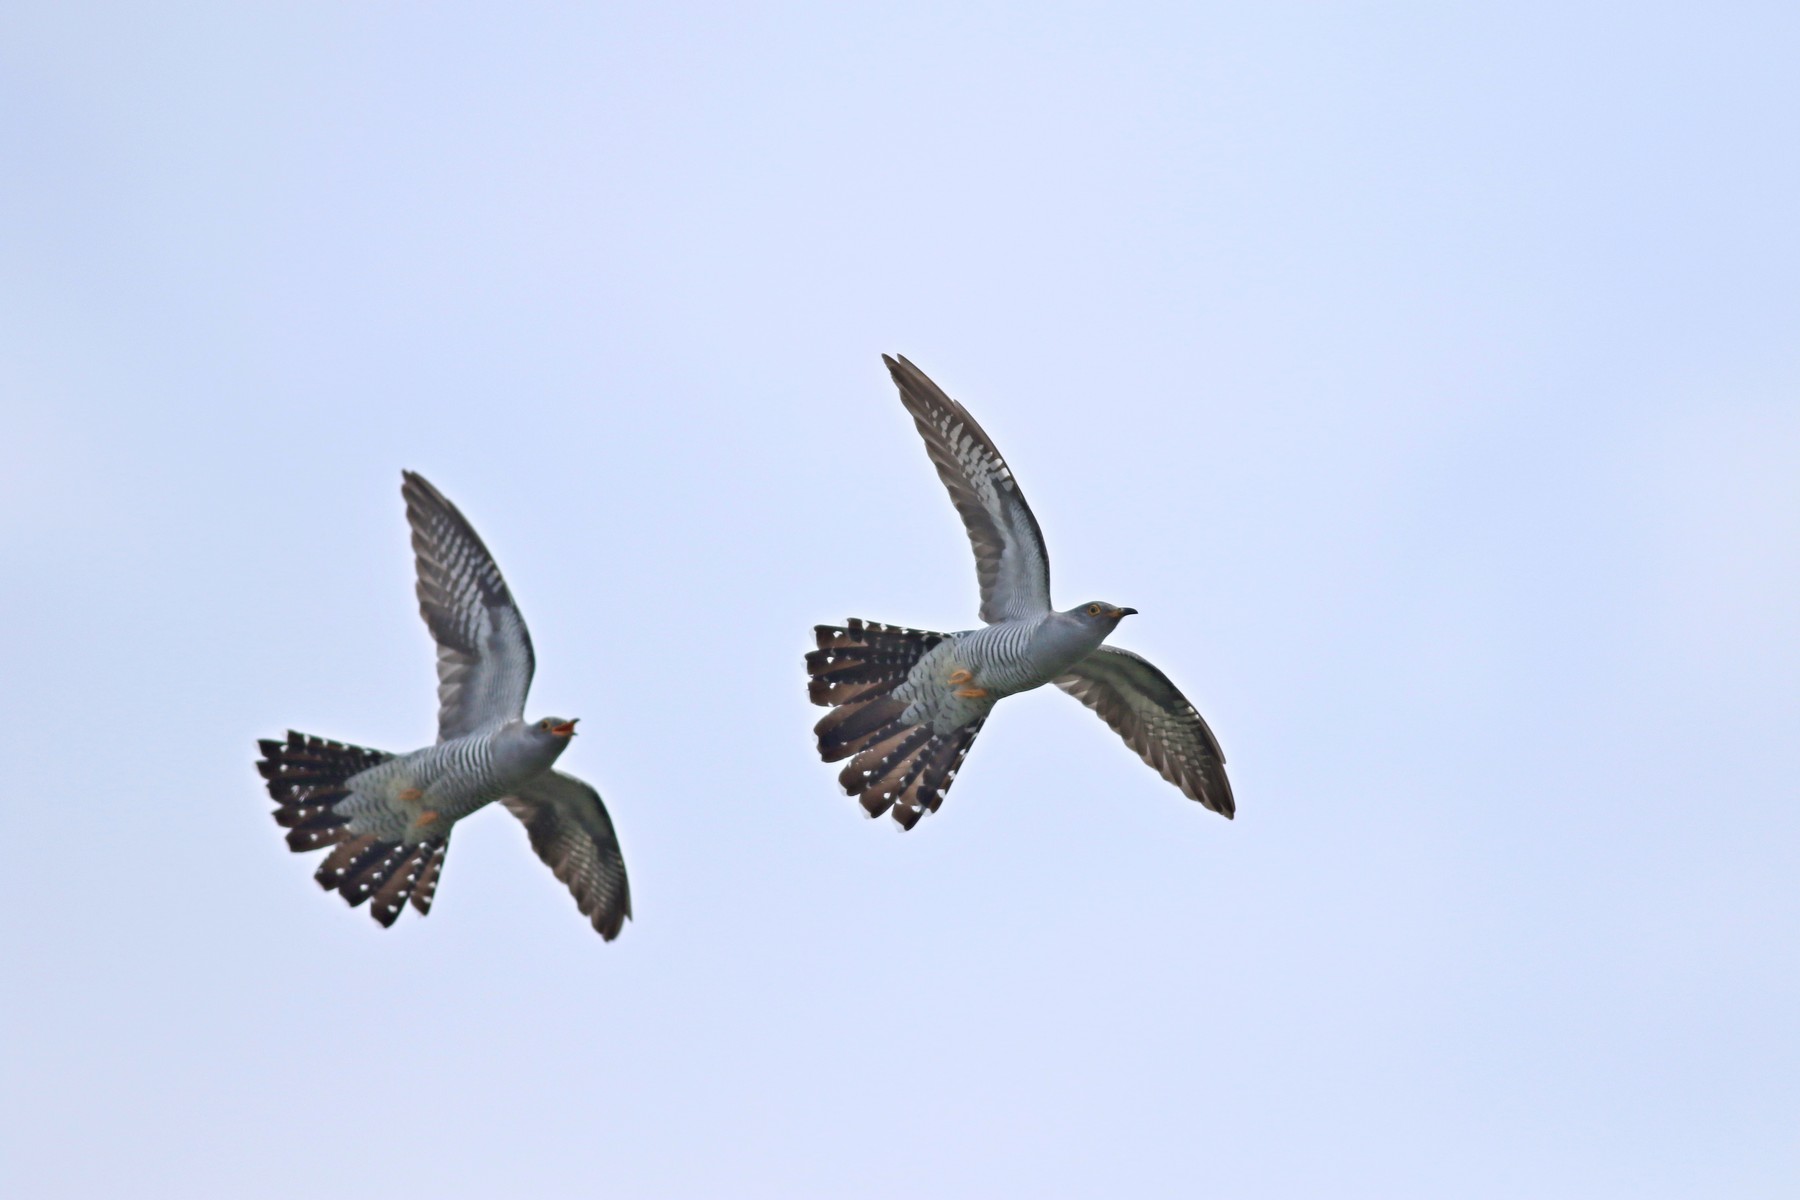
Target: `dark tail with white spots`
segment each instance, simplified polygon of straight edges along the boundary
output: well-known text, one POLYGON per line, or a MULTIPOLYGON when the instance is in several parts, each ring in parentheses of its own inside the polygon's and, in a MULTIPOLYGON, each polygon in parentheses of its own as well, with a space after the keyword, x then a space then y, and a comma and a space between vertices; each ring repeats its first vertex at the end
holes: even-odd
POLYGON ((316 872, 315 879, 326 891, 337 890, 352 907, 371 900, 371 915, 384 927, 392 925, 409 900, 420 914, 428 914, 447 846, 447 836, 404 842, 379 840, 371 835, 357 835, 352 828, 352 814, 341 811, 338 805, 355 794, 345 784, 349 778, 392 757, 386 752, 348 745, 290 731, 285 742, 269 739, 258 742, 264 758, 256 764, 278 806, 273 815, 278 824, 288 829, 287 845, 298 853, 335 846, 316 872))
POLYGON ((909 724, 902 718, 907 704, 891 695, 925 655, 947 635, 851 620, 846 627, 816 626, 817 649, 807 655, 810 700, 833 709, 815 725, 819 753, 826 763, 850 759, 838 778, 847 793, 858 797, 871 818, 890 811, 901 827, 910 830, 927 810, 936 812, 983 722, 978 720, 941 736, 928 725, 909 724))

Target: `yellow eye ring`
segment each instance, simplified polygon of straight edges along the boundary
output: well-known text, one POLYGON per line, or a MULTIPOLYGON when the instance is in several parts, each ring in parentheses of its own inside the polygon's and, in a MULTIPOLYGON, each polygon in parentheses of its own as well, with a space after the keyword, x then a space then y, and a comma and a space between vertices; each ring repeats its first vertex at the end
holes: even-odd
POLYGON ((1099 616, 1101 611, 1101 605, 1097 604, 1090 604, 1087 608, 1088 615, 1093 616, 1099 616))

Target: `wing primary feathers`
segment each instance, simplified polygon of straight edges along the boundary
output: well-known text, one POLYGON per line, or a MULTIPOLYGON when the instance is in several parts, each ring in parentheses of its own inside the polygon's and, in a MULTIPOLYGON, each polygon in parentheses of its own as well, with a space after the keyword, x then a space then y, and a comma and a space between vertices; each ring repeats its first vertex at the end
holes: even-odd
POLYGON ((595 788, 559 771, 548 771, 513 796, 503 798, 502 802, 525 826, 532 849, 574 896, 579 909, 605 941, 614 940, 632 913, 628 879, 618 840, 609 815, 595 788))
POLYGON ((964 524, 975 556, 982 601, 980 616, 988 624, 1038 614, 1050 610, 1048 560, 1042 534, 1010 468, 991 439, 969 413, 907 359, 883 355, 887 367, 964 524))
POLYGON ((520 718, 536 664, 526 624, 491 554, 462 512, 422 476, 406 470, 402 490, 412 534, 420 612, 438 647, 440 742, 462 736, 496 720, 520 718))
POLYGON ((1220 745, 1194 706, 1159 669, 1137 654, 1103 645, 1053 682, 1096 712, 1145 762, 1192 799, 1230 819, 1235 815, 1235 800, 1224 768, 1225 758, 1220 745))

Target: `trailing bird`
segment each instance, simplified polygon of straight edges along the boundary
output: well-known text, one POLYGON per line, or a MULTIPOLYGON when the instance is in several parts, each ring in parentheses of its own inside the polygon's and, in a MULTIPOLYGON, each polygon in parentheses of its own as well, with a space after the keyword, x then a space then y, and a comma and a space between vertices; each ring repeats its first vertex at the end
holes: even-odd
POLYGON ((610 942, 631 914, 627 875, 613 824, 595 788, 553 767, 574 738, 576 720, 549 716, 529 723, 522 718, 536 663, 528 629, 492 556, 459 510, 421 475, 404 471, 402 491, 412 535, 420 611, 437 646, 438 742, 398 755, 289 731, 286 740, 261 740, 258 768, 278 806, 273 815, 296 853, 331 847, 314 879, 354 907, 368 901, 373 918, 390 927, 409 901, 422 916, 429 912, 453 827, 474 812, 497 800, 525 825, 531 847, 568 888, 595 930, 610 942))
POLYGON ((838 781, 875 818, 886 812, 909 831, 927 811, 936 812, 989 713, 1002 698, 1052 683, 1090 707, 1141 757, 1190 798, 1230 819, 1236 810, 1219 743, 1193 705, 1157 667, 1135 653, 1102 644, 1132 609, 1094 600, 1060 612, 1051 606, 1047 553, 1038 524, 999 450, 970 414, 907 359, 882 356, 967 531, 976 560, 983 628, 943 634, 852 619, 844 626, 815 626, 816 648, 807 655, 810 700, 833 709, 814 726, 818 751, 825 762, 849 760, 838 781))

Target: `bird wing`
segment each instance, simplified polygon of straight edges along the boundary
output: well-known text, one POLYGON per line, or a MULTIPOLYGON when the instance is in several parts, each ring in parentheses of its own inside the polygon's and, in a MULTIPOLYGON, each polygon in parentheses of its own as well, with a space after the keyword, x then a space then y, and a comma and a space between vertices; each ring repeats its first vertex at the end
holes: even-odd
POLYGON ((1160 670, 1142 657, 1124 650, 1102 646, 1053 682, 1096 712, 1141 757, 1190 798, 1231 819, 1236 805, 1224 768, 1225 758, 1218 742, 1195 708, 1160 670))
POLYGON ((1050 607, 1047 554, 1038 525, 1001 453, 969 413, 906 359, 884 356, 884 360, 964 523, 976 558, 981 597, 980 619, 990 624, 1045 613, 1050 607))
POLYGON ((518 793, 501 801, 526 827, 533 850, 573 894, 580 910, 605 940, 615 939, 631 912, 628 881, 620 847, 609 816, 596 789, 569 775, 553 770, 540 775, 518 793))
POLYGON ((449 741, 496 721, 522 718, 525 700, 534 672, 535 661, 528 630, 499 570, 482 541, 455 506, 418 473, 403 472, 403 490, 416 558, 418 598, 422 615, 438 647, 439 741, 449 741))

